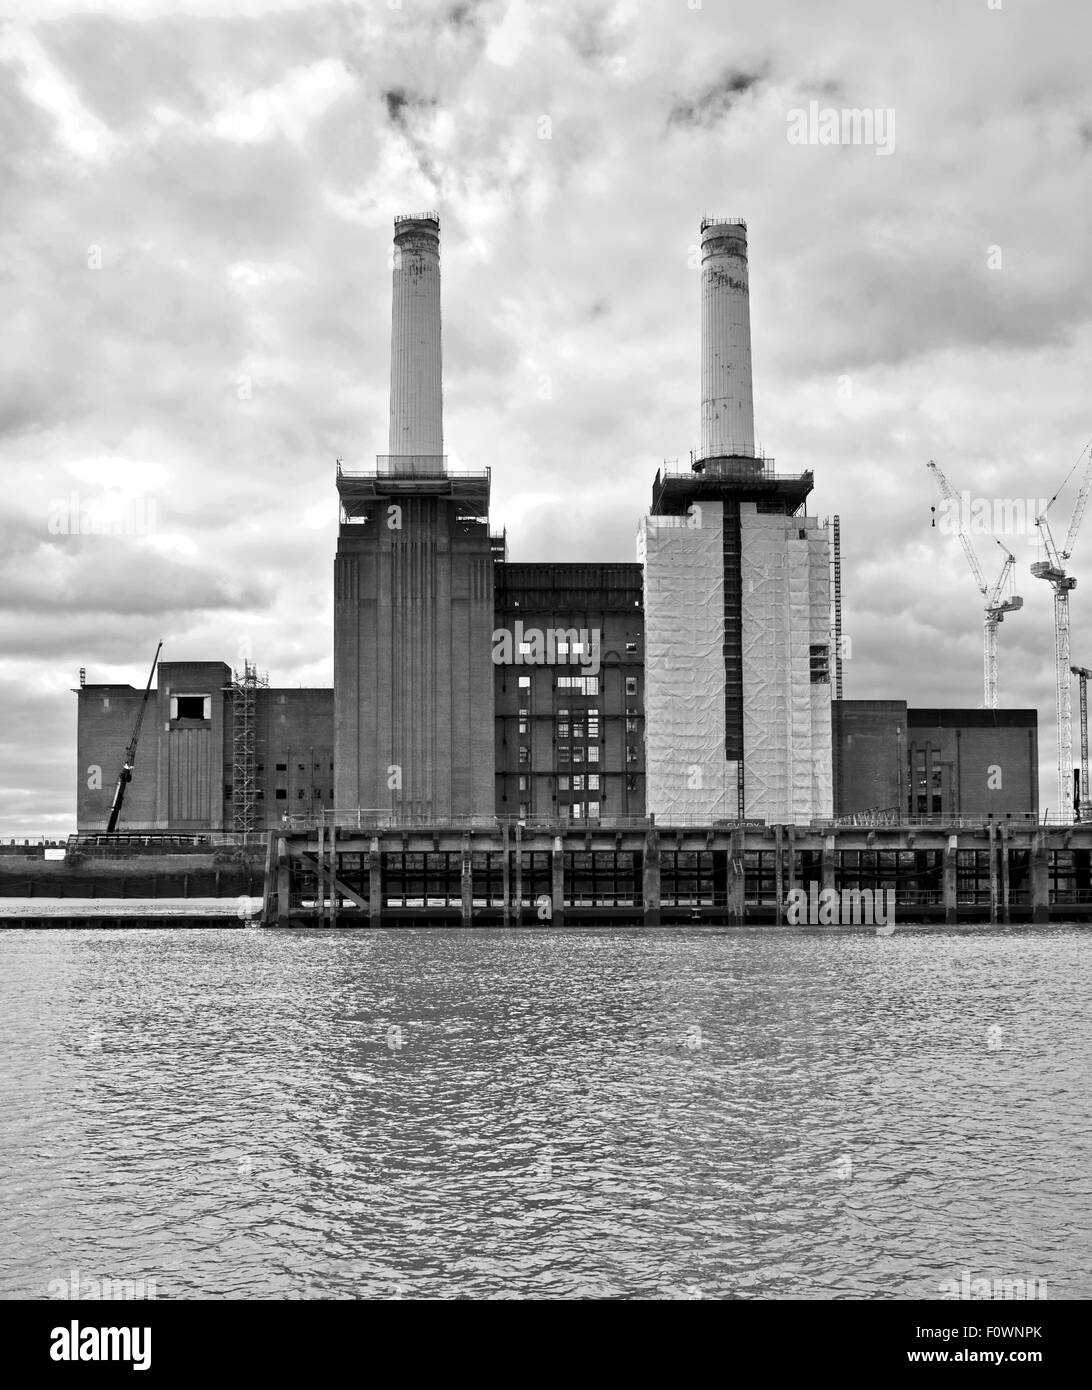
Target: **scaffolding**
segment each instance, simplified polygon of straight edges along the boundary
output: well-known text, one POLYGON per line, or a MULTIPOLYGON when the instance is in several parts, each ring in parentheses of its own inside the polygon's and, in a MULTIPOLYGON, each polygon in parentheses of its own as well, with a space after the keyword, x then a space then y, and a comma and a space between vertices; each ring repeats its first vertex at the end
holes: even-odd
POLYGON ((233 828, 235 832, 249 833, 255 831, 258 806, 256 715, 256 691, 269 685, 268 673, 259 673, 255 665, 245 659, 242 671, 234 672, 231 686, 233 745, 232 805, 233 811, 233 828))
POLYGON ((831 642, 834 655, 834 700, 842 701, 843 696, 843 654, 841 550, 840 535, 840 515, 835 515, 827 520, 830 537, 831 642))

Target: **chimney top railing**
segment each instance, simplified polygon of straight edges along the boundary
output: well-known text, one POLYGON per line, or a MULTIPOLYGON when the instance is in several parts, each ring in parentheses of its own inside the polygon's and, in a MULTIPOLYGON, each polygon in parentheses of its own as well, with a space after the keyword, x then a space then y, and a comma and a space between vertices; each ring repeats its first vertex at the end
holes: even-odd
POLYGON ((711 216, 703 216, 701 223, 701 231, 704 232, 709 226, 718 225, 724 225, 741 226, 746 233, 747 224, 744 218, 730 218, 711 216))

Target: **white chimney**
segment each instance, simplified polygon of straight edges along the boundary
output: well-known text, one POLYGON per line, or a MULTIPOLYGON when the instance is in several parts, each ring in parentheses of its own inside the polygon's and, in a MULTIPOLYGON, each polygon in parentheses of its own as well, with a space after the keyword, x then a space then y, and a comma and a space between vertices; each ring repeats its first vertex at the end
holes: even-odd
POLYGON ((742 220, 705 218, 701 226, 702 268, 702 416, 701 457, 754 456, 754 433, 746 224, 742 220))
POLYGON ((389 449, 391 470, 420 473, 443 471, 442 386, 439 234, 439 217, 435 212, 418 215, 402 215, 395 218, 392 328, 389 449))

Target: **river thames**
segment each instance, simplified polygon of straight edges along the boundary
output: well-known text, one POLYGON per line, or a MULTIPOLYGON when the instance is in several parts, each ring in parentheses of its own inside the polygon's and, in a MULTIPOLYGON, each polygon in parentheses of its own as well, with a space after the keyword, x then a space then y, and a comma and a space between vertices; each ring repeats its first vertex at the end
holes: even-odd
POLYGON ((0 1175, 0 1296, 92 1296, 102 1280, 132 1281, 160 1299, 441 1298, 936 1298, 949 1279, 1046 1279, 1050 1299, 1092 1297, 1092 934, 1078 928, 927 930, 904 927, 888 938, 864 932, 772 930, 9 931, 0 936, 3 1166, 0 1175))

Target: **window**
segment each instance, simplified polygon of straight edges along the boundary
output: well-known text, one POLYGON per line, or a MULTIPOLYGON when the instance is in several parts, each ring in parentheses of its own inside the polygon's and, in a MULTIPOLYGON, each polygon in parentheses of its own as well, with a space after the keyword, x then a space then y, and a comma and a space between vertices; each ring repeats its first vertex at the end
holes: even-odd
POLYGON ((588 738, 593 740, 599 738, 599 710, 590 708, 587 712, 587 732, 588 738))
POLYGON ((595 676, 557 676, 556 681, 556 688, 576 690, 585 695, 595 695, 599 693, 599 678, 595 676))
POLYGON ((557 727, 557 735, 558 739, 568 739, 570 735, 569 730, 570 727, 568 721, 559 721, 557 727))
POLYGON ((584 789, 584 777, 581 773, 572 777, 572 790, 575 792, 582 792, 584 789))
POLYGON ((522 801, 519 805, 519 810, 518 814, 521 819, 526 819, 528 812, 528 804, 522 801))
POLYGON ((525 775, 520 775, 518 779, 518 791, 525 792, 528 788, 528 777, 525 775))
POLYGON ((625 677, 625 692, 626 696, 635 696, 637 693, 637 677, 625 677))
POLYGON ((529 690, 531 685, 531 680, 530 676, 524 675, 518 676, 518 688, 521 690, 529 690))
POLYGON ((171 697, 170 719, 180 719, 207 720, 211 718, 211 696, 199 695, 180 695, 171 697))
POLYGON ((637 653, 637 641, 626 641, 626 653, 637 653))
POLYGON ((638 757, 638 752, 636 747, 632 745, 627 745, 626 753, 628 762, 636 761, 638 757))
POLYGON ((279 800, 283 800, 287 798, 287 791, 283 788, 277 788, 275 794, 275 799, 279 800))
POLYGON ((572 726, 572 738, 583 740, 586 738, 585 725, 583 721, 578 722, 574 722, 572 726))
POLYGON ((286 763, 276 763, 276 771, 283 772, 287 770, 287 766, 286 763))
POLYGON ((584 748, 580 746, 574 746, 572 749, 572 759, 573 763, 580 763, 584 761, 584 748))
POLYGON ((570 808, 570 814, 572 819, 578 819, 582 818, 583 812, 583 808, 582 803, 577 802, 572 804, 570 808))
POLYGON ((587 813, 589 818, 599 818, 599 802, 596 800, 590 800, 587 804, 587 813))
POLYGON ((522 736, 527 734, 528 728, 528 722, 525 718, 518 721, 518 734, 522 736))
POLYGON ((570 748, 567 744, 558 747, 557 754, 557 759, 559 764, 568 764, 570 760, 570 748))
POLYGON ((599 747, 595 744, 590 744, 587 748, 587 761, 591 763, 597 763, 599 760, 599 747))
POLYGON ((589 791, 599 791, 599 773, 589 773, 587 776, 587 787, 589 791))
POLYGON ((526 746, 520 746, 518 753, 520 763, 528 763, 530 749, 526 746))
POLYGON ((829 683, 830 679, 829 662, 829 647, 821 644, 817 645, 812 644, 810 648, 810 677, 811 683, 829 683))
POLYGON ((303 788, 300 788, 297 793, 297 799, 304 799, 305 793, 303 788))
POLYGON ((559 775, 557 780, 558 790, 561 791, 568 791, 570 787, 570 779, 568 775, 559 775))
POLYGON ((633 733, 637 731, 637 720, 632 717, 627 717, 625 727, 627 733, 633 733))

